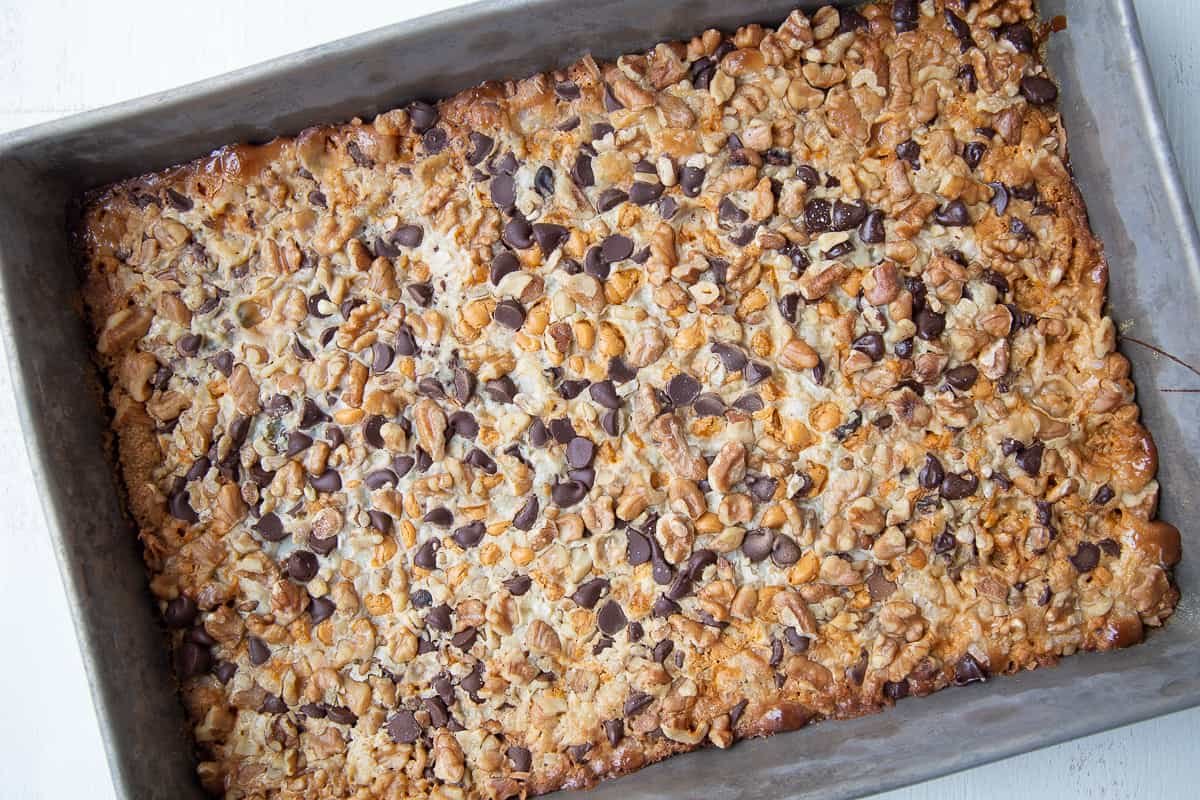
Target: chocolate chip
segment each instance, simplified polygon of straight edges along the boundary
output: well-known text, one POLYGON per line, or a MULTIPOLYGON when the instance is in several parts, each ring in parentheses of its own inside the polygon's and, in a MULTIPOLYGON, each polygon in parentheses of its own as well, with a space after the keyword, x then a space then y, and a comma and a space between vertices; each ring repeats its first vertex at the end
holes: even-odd
POLYGON ((425 619, 427 626, 441 632, 449 632, 452 628, 451 609, 447 604, 443 603, 430 609, 425 619))
POLYGON ((771 375, 772 369, 765 364, 758 362, 749 362, 743 370, 743 376, 749 385, 755 385, 764 380, 771 375))
POLYGON ((1055 102, 1058 96, 1058 89, 1054 83, 1046 78, 1038 76, 1028 76, 1021 79, 1020 84, 1020 92, 1028 102, 1035 105, 1043 105, 1055 102))
POLYGON ((317 557, 314 553, 304 550, 296 550, 288 557, 286 563, 286 569, 288 576, 297 581, 303 583, 310 581, 316 576, 319 570, 319 563, 317 557))
POLYGON ((961 18, 949 9, 945 9, 944 16, 949 27, 959 41, 960 45, 960 50, 963 54, 976 45, 972 37, 970 30, 970 26, 961 18))
POLYGON ((697 197, 700 193, 701 188, 705 178, 705 170, 699 167, 687 165, 680 171, 679 184, 684 196, 691 198, 697 197))
POLYGON ((762 476, 748 481, 751 494, 757 499, 763 502, 771 499, 775 492, 779 482, 773 478, 762 476))
POLYGON ((609 84, 605 83, 603 89, 603 97, 604 107, 606 112, 611 112, 624 109, 626 107, 615 96, 609 84))
POLYGON ((758 563, 765 559, 771 554, 774 543, 774 533, 767 529, 756 529, 746 533, 741 544, 741 550, 751 562, 758 563))
POLYGON ((620 432, 619 423, 619 413, 613 409, 604 413, 601 417, 601 426, 605 433, 613 437, 618 436, 620 432))
POLYGON ((532 227, 525 219, 518 217, 506 223, 502 232, 502 240, 511 247, 518 250, 529 249, 534 243, 532 227))
POLYGON ((578 480, 569 480, 564 482, 554 484, 551 491, 552 499, 557 506, 565 508, 575 505, 584 499, 587 495, 589 490, 587 486, 578 480))
POLYGON ((828 200, 818 198, 806 202, 803 216, 805 227, 810 236, 831 230, 832 224, 832 206, 828 200))
POLYGON ((954 200, 934 212, 933 219, 938 223, 947 227, 965 227, 971 224, 969 213, 964 203, 960 200, 954 200))
POLYGON ((632 255, 634 246, 632 240, 620 234, 614 234, 605 238, 601 244, 601 257, 605 263, 612 264, 627 259, 632 255))
POLYGON ((422 521, 439 527, 449 527, 453 521, 453 513, 447 508, 439 506, 429 510, 424 516, 422 521))
POLYGON ((1018 452, 1015 457, 1016 464, 1029 475, 1035 477, 1039 474, 1044 451, 1044 444, 1039 441, 1035 441, 1034 443, 1018 452))
POLYGON ((611 636, 615 635, 627 625, 627 618, 620 605, 614 601, 609 600, 599 611, 597 617, 597 624, 601 631, 611 636))
POLYGON ((1090 542, 1080 542, 1077 550, 1074 555, 1068 558, 1077 571, 1081 573, 1087 573, 1093 570, 1098 565, 1100 558, 1100 549, 1094 544, 1090 542))
POLYGON ((191 210, 194 205, 191 199, 172 188, 168 187, 166 190, 166 194, 168 202, 175 210, 183 213, 191 210))
POLYGON ((575 429, 569 419, 565 418, 557 418, 550 421, 549 426, 549 432, 556 442, 560 444, 566 444, 573 439, 576 435, 575 429))
POLYGON ((790 536, 779 534, 772 545, 771 554, 772 561, 781 568, 785 568, 794 564, 800 559, 802 552, 798 544, 790 536))
POLYGON ((393 459, 393 469, 399 478, 403 478, 415 465, 415 460, 412 456, 402 455, 393 459))
POLYGON ((413 102, 406 107, 412 129, 419 134, 423 134, 438 122, 439 114, 436 108, 427 102, 417 100, 413 102))
POLYGON ((567 400, 573 399, 579 396, 585 388, 589 387, 589 382, 585 379, 580 379, 576 380, 564 380, 555 388, 560 397, 567 400))
POLYGON ((249 636, 247 640, 248 650, 248 656, 251 663, 256 666, 260 666, 270 659, 270 650, 266 643, 260 638, 256 636, 249 636))
POLYGON ((413 713, 409 710, 401 709, 389 718, 386 725, 388 733, 393 742, 400 744, 411 744, 421 737, 422 730, 413 713))
POLYGON ((652 557, 652 550, 647 536, 632 528, 626 528, 627 542, 627 560, 630 566, 637 566, 649 562, 652 557))
POLYGON ((437 538, 431 538, 422 544, 414 556, 413 563, 417 566, 427 569, 432 570, 437 568, 436 559, 437 551, 440 549, 441 543, 437 538))
POLYGON ((377 450, 383 450, 384 443, 383 438, 383 430, 384 422, 388 421, 378 414, 373 414, 367 417, 367 421, 362 424, 362 439, 377 450))
POLYGON ((614 187, 611 187, 602 191, 599 195, 596 202, 596 208, 599 213, 604 213, 624 203, 629 199, 629 195, 624 191, 614 187))
POLYGON ((190 497, 187 491, 181 489, 170 494, 168 501, 169 510, 173 517, 187 523, 192 524, 199 522, 199 517, 190 504, 190 497))
MULTIPOLYGON (((368 510, 369 525, 380 533, 386 534, 392 531, 394 524, 392 517, 384 512, 374 509, 368 510)), ((309 541, 319 541, 324 542, 328 540, 314 540, 309 541)), ((335 539, 337 537, 330 537, 335 539)))
POLYGON ((334 469, 330 468, 319 475, 310 475, 308 481, 311 486, 319 492, 326 493, 333 493, 341 490, 342 486, 342 482, 339 473, 334 469))
POLYGON ((939 460, 933 454, 927 454, 923 465, 918 472, 918 482, 921 487, 927 489, 934 489, 940 486, 945 476, 944 468, 939 460))
POLYGON ((180 678, 185 679, 205 674, 212 668, 212 654, 208 647, 189 641, 184 641, 176 652, 176 668, 180 678))
POLYGON ((873 210, 867 214, 859 229, 858 233, 859 237, 864 243, 873 244, 884 243, 886 236, 883 211, 873 210))
POLYGON ((941 496, 948 500, 958 500, 974 495, 978 487, 978 478, 970 471, 960 474, 948 473, 941 483, 940 490, 941 496))
POLYGON ((494 147, 495 143, 493 138, 485 134, 474 131, 468 134, 468 141, 470 145, 470 149, 466 157, 467 163, 472 166, 476 166, 485 160, 494 147))
POLYGON ((428 283, 416 283, 407 286, 407 290, 411 298, 421 307, 427 307, 432 304, 434 292, 432 285, 428 283))
POLYGON ((501 174, 493 177, 490 183, 489 191, 492 202, 503 211, 510 211, 515 207, 516 197, 516 188, 514 178, 510 175, 501 174))
POLYGON ((870 357, 872 361, 877 361, 884 356, 884 343, 882 335, 876 332, 869 332, 855 339, 852 345, 852 349, 861 352, 870 357))
POLYGON ((702 393, 694 400, 693 407, 698 417, 719 417, 723 415, 725 411, 725 405, 720 396, 714 393, 702 393))
POLYGON ((454 533, 449 536, 460 547, 464 549, 469 549, 477 545, 484 540, 484 535, 488 532, 484 524, 476 519, 476 521, 465 525, 461 528, 456 528, 454 533))
POLYGON ((718 218, 722 223, 739 224, 745 222, 749 217, 748 213, 739 208, 730 197, 726 196, 720 202, 718 206, 718 218))
POLYGON ((590 157, 586 153, 581 151, 577 155, 570 170, 570 174, 573 181, 579 186, 584 188, 594 186, 595 180, 590 157))
POLYGON ((198 614, 197 604, 188 596, 182 594, 168 602, 164 614, 164 620, 169 627, 178 629, 187 628, 195 622, 198 614))
POLYGON ((569 236, 569 232, 567 228, 561 225, 545 223, 537 223, 532 226, 532 236, 546 257, 566 241, 569 236))
POLYGON ((921 169, 921 164, 919 158, 921 150, 920 145, 911 139, 897 145, 895 151, 897 156, 908 163, 913 170, 916 171, 921 169))
POLYGON ((180 356, 189 357, 197 355, 203 342, 203 337, 197 334, 186 334, 179 339, 176 343, 176 350, 180 356))
POLYGON ((1092 503, 1095 505, 1104 505, 1111 501, 1115 495, 1113 489, 1107 484, 1101 486, 1092 499, 1092 503))
POLYGON ((664 187, 658 183, 652 183, 640 181, 634 181, 629 192, 628 199, 635 204, 641 206, 647 206, 659 200, 663 193, 664 187))
POLYGON ((524 323, 526 316, 525 310, 519 302, 515 300, 508 299, 498 303, 493 314, 494 319, 503 326, 512 330, 519 330, 524 323))
POLYGON ((963 391, 969 390, 975 383, 978 376, 978 372, 977 368, 970 364, 964 364, 946 371, 945 376, 947 383, 956 390, 963 391))
POLYGON ((891 17, 897 34, 916 30, 919 18, 919 12, 917 6, 917 0, 894 0, 891 11, 891 17))
POLYGON ((955 663, 954 685, 963 686, 975 682, 982 682, 987 680, 988 676, 987 670, 970 654, 966 653, 955 663))
POLYGON ((628 717, 633 716, 646 708, 654 702, 654 697, 647 693, 636 691, 629 695, 623 706, 623 716, 628 717))
POLYGON ((582 437, 576 437, 568 443, 566 450, 566 460, 571 467, 579 469, 589 467, 595 457, 595 445, 589 439, 582 437))
POLYGON ((331 617, 336 609, 336 605, 332 600, 327 597, 312 598, 308 609, 311 617, 312 624, 316 625, 331 617))
POLYGON ((1032 32, 1027 26, 1019 23, 1013 23, 1000 27, 999 32, 999 38, 1010 43, 1019 53, 1032 53, 1034 49, 1034 40, 1032 32))
POLYGON ((711 347, 712 352, 718 356, 727 372, 734 372, 742 370, 747 364, 748 359, 744 351, 740 348, 736 346, 722 343, 716 343, 711 347))
POLYGON ((594 608, 598 601, 610 588, 609 580, 602 578, 595 578, 580 584, 570 598, 579 606, 589 609, 594 608))
POLYGON ((918 337, 929 342, 939 337, 945 331, 945 315, 925 307, 918 312, 915 319, 918 337))
POLYGON ((655 601, 652 606, 652 617, 663 619, 682 612, 681 606, 676 602, 661 594, 655 601))
POLYGON ((762 410, 766 406, 761 398, 757 393, 752 392, 743 395, 734 401, 733 407, 743 412, 752 414, 762 410))
POLYGON ((406 248, 414 248, 419 247, 423 240, 424 231, 420 225, 412 224, 408 224, 398 227, 391 235, 392 241, 406 248))
POLYGON ((831 216, 831 229, 835 231, 846 231, 856 228, 865 222, 868 213, 866 205, 862 203, 847 203, 839 200, 834 203, 831 216))
POLYGON ((683 407, 691 404, 699 394, 702 388, 700 382, 689 374, 681 372, 672 377, 665 388, 672 403, 677 407, 683 407))

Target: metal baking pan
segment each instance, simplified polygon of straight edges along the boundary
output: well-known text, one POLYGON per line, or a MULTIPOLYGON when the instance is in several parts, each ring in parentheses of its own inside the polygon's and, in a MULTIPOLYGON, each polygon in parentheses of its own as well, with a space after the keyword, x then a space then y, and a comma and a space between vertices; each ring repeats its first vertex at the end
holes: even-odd
MULTIPOLYGON (((162 633, 152 607, 135 534, 123 512, 105 451, 106 430, 89 356, 90 344, 79 311, 79 282, 66 237, 68 206, 84 189, 191 159, 229 142, 262 140, 312 124, 374 114, 415 97, 441 97, 488 78, 515 77, 566 64, 589 50, 606 58, 714 26, 728 29, 749 21, 778 22, 797 3, 778 0, 592 0, 494 0, 385 28, 175 90, 0 137, 0 314, 26 441, 62 573, 118 796, 125 798, 199 798, 182 707, 175 692, 162 633)), ((845 797, 912 783, 1112 727, 1200 704, 1200 571, 1187 557, 1175 572, 1184 599, 1168 625, 1128 651, 1065 658, 1059 666, 902 702, 886 713, 741 743, 728 753, 705 751, 677 757, 593 791, 593 800, 675 797, 845 797)), ((1200 364, 1200 342, 1188 322, 1200 319, 1200 263, 1195 226, 1169 149, 1130 0, 1043 0, 1043 16, 1066 14, 1070 25, 1052 39, 1048 62, 1060 82, 1074 169, 1111 267, 1110 308, 1124 334, 1200 364)), ((1200 404, 1185 390, 1200 390, 1200 376, 1128 339, 1121 348, 1132 361, 1144 416, 1160 447, 1161 515, 1183 528, 1186 554, 1200 545, 1195 529, 1195 488, 1200 482, 1200 404)))

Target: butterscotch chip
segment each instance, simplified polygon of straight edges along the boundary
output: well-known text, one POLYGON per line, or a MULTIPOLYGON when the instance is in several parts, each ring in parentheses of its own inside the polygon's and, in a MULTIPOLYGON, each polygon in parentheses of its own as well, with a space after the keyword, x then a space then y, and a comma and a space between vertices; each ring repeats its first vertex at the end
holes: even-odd
POLYGON ((114 185, 88 198, 78 233, 98 357, 108 373, 121 476, 142 535, 208 787, 232 797, 512 797, 590 784, 685 750, 876 710, 896 699, 1049 663, 1071 652, 1133 645, 1174 611, 1180 532, 1155 519, 1157 456, 1103 306, 1107 267, 1069 172, 1056 89, 1038 60, 1031 0, 925 1, 792 13, 779 28, 712 32, 603 65, 591 59, 522 81, 486 84, 436 104, 417 102, 369 121, 319 127, 259 147, 231 146, 202 161, 114 185))

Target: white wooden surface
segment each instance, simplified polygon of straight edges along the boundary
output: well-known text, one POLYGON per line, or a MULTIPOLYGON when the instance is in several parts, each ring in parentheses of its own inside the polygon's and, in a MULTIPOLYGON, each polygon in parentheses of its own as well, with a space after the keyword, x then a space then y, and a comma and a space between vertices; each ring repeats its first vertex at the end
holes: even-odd
MULTIPOLYGON (((235 0, 226 4, 163 2, 159 0, 0 0, 0 131, 21 127, 89 108, 172 87, 312 45, 462 2, 458 0, 360 0, 351 4, 325 0, 235 0)), ((79 656, 21 439, 6 363, 0 366, 0 482, 5 496, 4 523, 0 528, 0 644, 0 797, 108 799, 113 794, 79 656)), ((1200 709, 1113 731, 883 795, 875 800, 1104 798, 1200 797, 1200 709)), ((1200 60, 1194 41, 1200 33, 1195 0, 1136 0, 1160 97, 1192 202, 1200 208, 1200 141, 1195 136, 1200 60)), ((971 743, 929 741, 930 748, 969 747, 971 743)))

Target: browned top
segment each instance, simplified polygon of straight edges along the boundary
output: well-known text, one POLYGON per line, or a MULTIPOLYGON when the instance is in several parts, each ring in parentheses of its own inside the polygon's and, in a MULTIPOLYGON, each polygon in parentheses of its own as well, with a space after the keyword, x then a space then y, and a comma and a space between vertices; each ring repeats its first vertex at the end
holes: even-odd
POLYGON ((898 698, 1041 665, 1076 651, 1132 645, 1172 612, 1179 532, 1154 518, 1156 455, 1103 304, 1107 269, 1065 165, 1066 138, 1035 49, 1041 35, 1028 0, 926 1, 791 14, 777 31, 751 25, 599 64, 587 57, 565 71, 481 86, 431 107, 421 104, 255 147, 226 147, 205 160, 113 186, 89 202, 79 234, 100 359, 108 374, 123 477, 173 643, 205 786, 228 797, 496 798, 590 784, 680 751, 876 710, 898 698))

